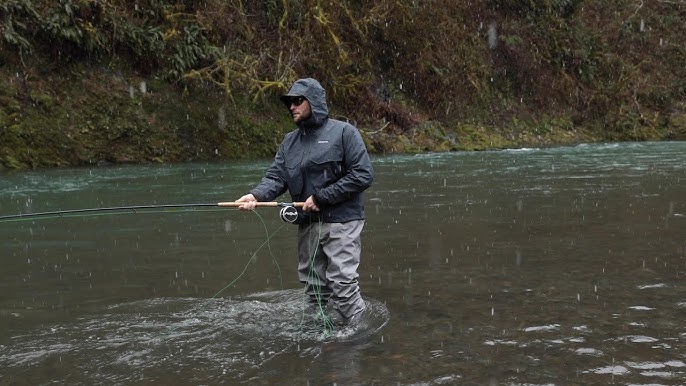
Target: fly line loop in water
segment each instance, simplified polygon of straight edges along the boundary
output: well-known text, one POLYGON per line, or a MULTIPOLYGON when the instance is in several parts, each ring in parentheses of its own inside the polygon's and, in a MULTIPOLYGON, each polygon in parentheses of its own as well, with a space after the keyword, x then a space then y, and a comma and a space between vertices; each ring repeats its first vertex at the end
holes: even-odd
MULTIPOLYGON (((44 219, 103 216, 145 213, 149 214, 156 213, 172 213, 177 211, 196 210, 200 208, 237 208, 243 204, 239 202, 220 202, 216 203, 186 203, 164 204, 138 205, 72 209, 38 212, 23 213, 0 216, 0 222, 14 222, 44 219)), ((293 223, 298 219, 298 207, 303 207, 303 202, 255 202, 255 208, 281 208, 279 215, 284 222, 293 223)), ((283 226, 279 227, 276 231, 270 233, 263 219, 257 212, 253 210, 264 227, 266 234, 266 239, 252 255, 247 264, 237 278, 232 281, 211 297, 214 298, 231 286, 241 278, 259 251, 266 245, 279 271, 279 277, 282 282, 280 269, 271 250, 270 241, 283 226)))
MULTIPOLYGON (((27 221, 70 218, 98 217, 104 216, 168 213, 191 211, 221 210, 227 208, 237 208, 244 203, 238 202, 220 202, 216 203, 185 203, 137 205, 69 209, 39 212, 20 213, 0 216, 0 223, 20 222, 27 221)), ((277 260, 272 251, 270 240, 282 229, 285 224, 270 232, 263 218, 256 210, 252 210, 261 223, 265 231, 266 238, 251 255, 239 274, 204 302, 200 303, 199 307, 205 307, 209 301, 217 297, 241 279, 260 251, 266 246, 272 259, 276 265, 282 288, 283 282, 281 271, 277 260)), ((279 217, 286 223, 294 223, 298 220, 299 214, 298 208, 303 206, 304 202, 255 202, 255 208, 279 208, 279 217)), ((324 310, 323 294, 318 293, 316 311, 323 323, 323 330, 326 335, 330 334, 333 329, 333 323, 324 310)), ((310 261, 310 275, 314 275, 314 260, 318 249, 318 245, 311 247, 314 251, 310 261)))

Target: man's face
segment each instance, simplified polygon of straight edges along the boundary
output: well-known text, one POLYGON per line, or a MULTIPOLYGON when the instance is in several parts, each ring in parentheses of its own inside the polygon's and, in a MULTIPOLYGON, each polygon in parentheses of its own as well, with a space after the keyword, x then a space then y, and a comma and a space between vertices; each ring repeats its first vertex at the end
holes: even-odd
POLYGON ((307 119, 311 116, 311 107, 308 100, 303 97, 294 97, 287 102, 289 111, 290 111, 294 121, 294 123, 298 124, 303 121, 307 119))

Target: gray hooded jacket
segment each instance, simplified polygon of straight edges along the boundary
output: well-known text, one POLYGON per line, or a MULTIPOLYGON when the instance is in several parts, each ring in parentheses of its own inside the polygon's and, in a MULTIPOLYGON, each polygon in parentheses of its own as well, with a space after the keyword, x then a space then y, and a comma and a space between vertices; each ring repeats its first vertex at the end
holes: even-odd
POLYGON ((373 171, 370 159, 363 141, 357 129, 349 123, 329 118, 325 91, 317 80, 308 78, 296 81, 282 98, 293 96, 304 96, 310 103, 312 114, 308 119, 298 124, 298 128, 286 135, 277 152, 274 161, 259 184, 250 191, 258 201, 272 201, 288 190, 293 201, 305 201, 311 194, 321 212, 300 213, 300 223, 313 221, 334 222, 344 222, 364 219, 363 191, 372 185, 373 171))

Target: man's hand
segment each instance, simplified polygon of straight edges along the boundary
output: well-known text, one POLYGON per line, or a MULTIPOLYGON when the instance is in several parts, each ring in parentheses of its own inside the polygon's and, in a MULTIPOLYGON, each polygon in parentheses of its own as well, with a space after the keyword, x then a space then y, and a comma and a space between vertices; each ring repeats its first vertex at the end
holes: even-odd
POLYGON ((316 212, 320 211, 319 207, 315 204, 312 196, 311 196, 307 198, 307 199, 304 203, 302 209, 307 212, 311 211, 315 211, 316 212))
POLYGON ((235 201, 238 202, 244 203, 237 208, 244 211, 250 211, 254 209, 255 209, 257 201, 253 194, 248 194, 239 198, 239 199, 235 201))

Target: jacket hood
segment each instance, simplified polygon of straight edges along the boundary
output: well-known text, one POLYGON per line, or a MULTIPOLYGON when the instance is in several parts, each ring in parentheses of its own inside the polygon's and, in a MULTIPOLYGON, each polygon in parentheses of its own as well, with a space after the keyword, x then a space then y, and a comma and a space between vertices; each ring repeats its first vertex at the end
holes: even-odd
POLYGON ((299 126, 307 128, 321 126, 328 117, 329 112, 327 102, 325 90, 318 81, 312 78, 306 78, 304 79, 300 79, 292 84, 288 92, 279 98, 283 101, 289 97, 300 96, 305 97, 309 102, 311 109, 311 116, 307 119, 301 122, 299 126))

